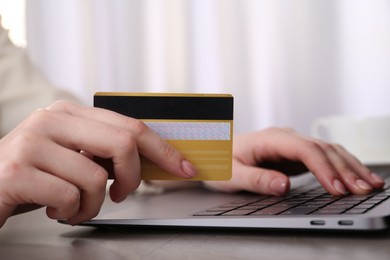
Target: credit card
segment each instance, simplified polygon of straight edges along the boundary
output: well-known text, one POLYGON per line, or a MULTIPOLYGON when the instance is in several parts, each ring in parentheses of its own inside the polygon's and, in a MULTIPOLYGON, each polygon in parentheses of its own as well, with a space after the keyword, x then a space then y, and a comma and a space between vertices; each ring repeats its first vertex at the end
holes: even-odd
MULTIPOLYGON (((189 161, 198 169, 198 175, 190 180, 229 180, 232 175, 232 150, 233 128, 233 97, 229 94, 195 94, 173 93, 137 93, 115 92, 97 92, 94 96, 94 106, 111 110, 124 115, 141 120, 152 130, 178 150, 189 161)), ((141 179, 146 180, 188 180, 169 173, 162 169, 154 163, 141 156, 141 179)))

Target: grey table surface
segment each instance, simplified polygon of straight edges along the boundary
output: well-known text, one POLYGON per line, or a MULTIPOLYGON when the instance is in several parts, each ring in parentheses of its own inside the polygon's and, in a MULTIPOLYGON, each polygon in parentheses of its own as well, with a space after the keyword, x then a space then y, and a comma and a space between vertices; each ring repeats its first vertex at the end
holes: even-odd
POLYGON ((253 231, 205 230, 152 229, 101 230, 88 227, 72 226, 63 225, 47 218, 44 209, 43 209, 10 218, 0 232, 0 259, 100 259, 287 259, 291 260, 298 259, 333 259, 355 259, 390 259, 390 231, 373 234, 353 234, 326 233, 253 231))

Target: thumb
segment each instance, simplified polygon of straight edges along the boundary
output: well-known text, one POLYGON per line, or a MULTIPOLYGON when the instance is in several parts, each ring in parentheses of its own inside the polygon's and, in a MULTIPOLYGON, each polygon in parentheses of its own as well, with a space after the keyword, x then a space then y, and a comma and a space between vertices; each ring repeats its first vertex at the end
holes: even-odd
POLYGON ((227 181, 220 182, 216 182, 211 181, 205 182, 205 186, 215 190, 227 192, 234 192, 242 190, 268 195, 274 195, 279 196, 284 194, 289 191, 290 186, 290 182, 288 177, 282 173, 274 170, 266 169, 253 166, 245 165, 238 161, 233 162, 233 175, 231 180, 227 181))

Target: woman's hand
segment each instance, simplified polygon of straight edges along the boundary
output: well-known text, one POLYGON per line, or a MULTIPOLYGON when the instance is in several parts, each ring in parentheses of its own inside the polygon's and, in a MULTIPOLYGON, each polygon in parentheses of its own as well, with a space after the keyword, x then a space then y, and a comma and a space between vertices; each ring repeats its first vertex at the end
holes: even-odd
POLYGON ((288 175, 310 170, 326 190, 333 195, 342 195, 349 191, 355 194, 366 194, 377 188, 381 188, 384 184, 382 179, 363 165, 352 155, 339 145, 326 143, 320 140, 303 137, 290 129, 271 128, 261 131, 235 136, 233 147, 233 175, 231 180, 220 182, 209 181, 205 182, 206 186, 216 190, 231 192, 242 190, 265 194, 282 195, 288 191, 290 184, 288 175))
POLYGON ((110 189, 110 196, 113 201, 120 202, 132 191, 136 189, 140 183, 140 155, 144 156, 172 174, 182 177, 190 178, 196 175, 196 170, 181 154, 155 134, 142 122, 110 111, 97 108, 80 106, 72 103, 62 101, 54 104, 47 108, 36 111, 11 132, 0 140, 0 226, 2 226, 8 217, 14 213, 19 205, 38 205, 47 207, 47 215, 54 219, 67 219, 70 224, 76 224, 82 221, 90 219, 97 215, 104 200, 108 172, 93 160, 93 156, 112 159, 115 179, 110 189))

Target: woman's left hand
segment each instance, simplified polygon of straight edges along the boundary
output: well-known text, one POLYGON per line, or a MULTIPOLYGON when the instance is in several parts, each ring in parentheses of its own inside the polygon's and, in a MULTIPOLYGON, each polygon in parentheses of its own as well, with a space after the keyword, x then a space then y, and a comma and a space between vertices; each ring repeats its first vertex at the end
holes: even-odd
POLYGON ((316 139, 303 137, 291 129, 277 128, 269 128, 261 131, 235 136, 233 147, 233 175, 230 181, 205 181, 206 186, 215 190, 230 192, 244 190, 257 193, 275 195, 282 195, 288 192, 290 185, 289 176, 302 172, 309 171, 313 173, 321 184, 332 195, 343 195, 349 192, 356 194, 364 194, 369 193, 374 189, 383 187, 384 182, 379 176, 372 172, 355 157, 338 144, 332 144, 316 139))

